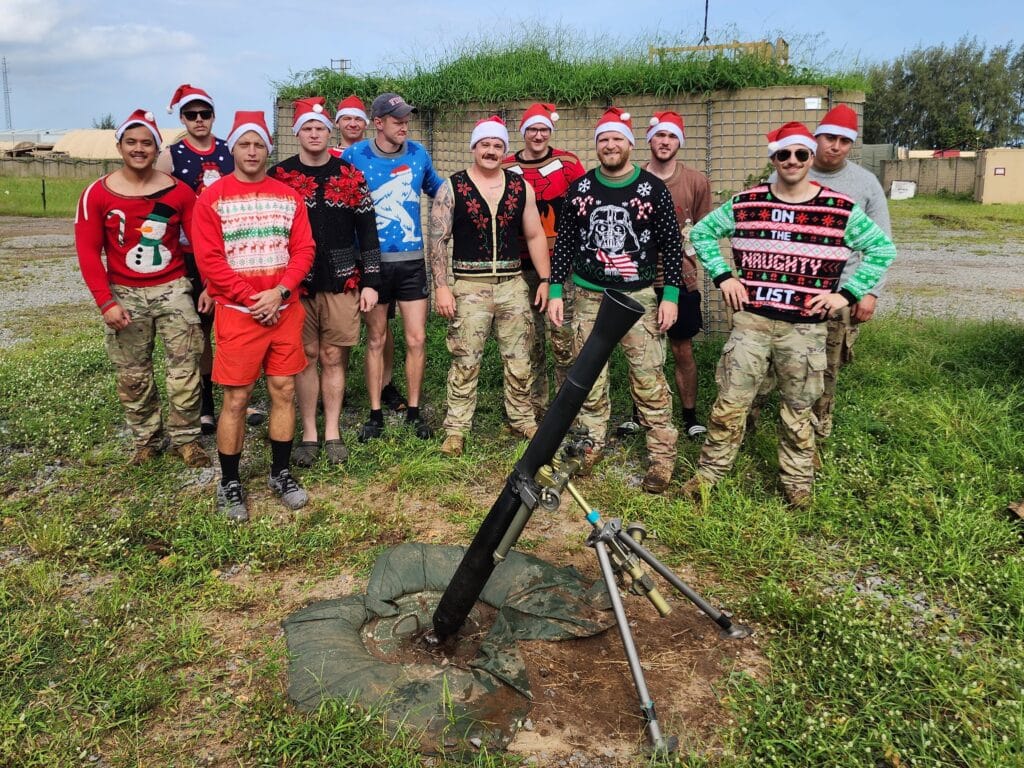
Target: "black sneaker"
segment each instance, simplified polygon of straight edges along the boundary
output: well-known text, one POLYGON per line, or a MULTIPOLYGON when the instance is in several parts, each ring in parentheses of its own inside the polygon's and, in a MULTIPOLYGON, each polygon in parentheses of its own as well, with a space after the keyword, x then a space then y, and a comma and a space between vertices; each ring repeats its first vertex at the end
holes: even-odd
POLYGON ((222 513, 230 520, 236 522, 244 522, 248 520, 249 516, 243 489, 239 481, 231 481, 226 485, 217 482, 217 491, 216 502, 217 510, 222 513))
POLYGON ((289 509, 296 510, 302 508, 308 503, 309 498, 307 493, 291 475, 288 469, 283 469, 276 475, 271 475, 268 481, 268 486, 289 509))
POLYGON ((263 424, 267 416, 266 409, 260 405, 251 405, 247 408, 246 419, 247 424, 254 427, 263 424))
POLYGON ((423 417, 420 417, 408 423, 413 426, 417 437, 423 440, 428 440, 432 438, 434 434, 434 431, 423 417))
POLYGON ((382 436, 384 431, 384 424, 371 419, 364 423, 360 430, 357 438, 359 442, 364 443, 382 436))
POLYGON ((404 397, 390 381, 383 388, 381 394, 382 403, 395 412, 401 412, 407 410, 408 404, 404 397))

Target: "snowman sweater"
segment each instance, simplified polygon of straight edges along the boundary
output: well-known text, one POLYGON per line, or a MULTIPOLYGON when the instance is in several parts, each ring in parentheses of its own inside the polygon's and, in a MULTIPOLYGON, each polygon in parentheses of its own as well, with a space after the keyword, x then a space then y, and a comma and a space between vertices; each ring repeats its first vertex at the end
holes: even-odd
POLYGON ((134 287, 146 287, 164 284, 185 276, 185 267, 178 235, 182 229, 189 234, 196 197, 184 183, 168 177, 169 186, 153 195, 139 197, 123 196, 109 189, 106 176, 90 184, 80 196, 74 223, 76 248, 82 276, 98 307, 103 312, 115 302, 110 284, 134 287))
POLYGON ((657 273, 659 252, 663 261, 665 281, 663 299, 677 304, 682 280, 682 241, 672 198, 664 183, 651 173, 634 165, 633 173, 622 179, 610 180, 605 178, 599 169, 592 170, 571 185, 562 204, 552 264, 550 299, 562 298, 562 284, 571 273, 574 283, 588 290, 601 291, 608 287, 633 292, 652 285, 657 273))
POLYGON ((806 307, 814 297, 824 293, 839 292, 852 304, 875 287, 896 254, 892 241, 850 197, 824 187, 816 187, 816 193, 811 199, 796 203, 783 202, 774 195, 768 183, 742 192, 701 220, 691 231, 691 240, 703 265, 717 286, 730 277, 738 277, 747 291, 746 311, 773 319, 803 323, 824 322, 825 316, 806 307), (849 279, 839 280, 852 251, 862 251, 864 259, 849 279), (718 239, 730 236, 736 274, 721 256, 718 239))
POLYGON ((347 147, 341 157, 361 171, 369 187, 374 205, 382 262, 410 261, 424 258, 420 213, 420 195, 424 192, 433 198, 445 181, 434 170, 429 153, 421 144, 408 139, 399 152, 392 154, 382 153, 371 138, 347 147))

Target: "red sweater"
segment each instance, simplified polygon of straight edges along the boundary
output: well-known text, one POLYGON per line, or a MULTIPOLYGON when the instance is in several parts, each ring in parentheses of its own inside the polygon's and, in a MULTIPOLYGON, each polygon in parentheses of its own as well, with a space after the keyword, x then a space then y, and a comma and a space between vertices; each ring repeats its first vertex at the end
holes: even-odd
POLYGON ((155 195, 138 197, 124 196, 113 192, 107 185, 107 177, 102 177, 88 186, 80 197, 75 219, 75 240, 80 268, 84 279, 98 307, 103 311, 114 303, 111 284, 135 287, 162 285, 186 275, 179 238, 181 228, 189 236, 196 197, 186 185, 167 176, 168 187, 155 195))
POLYGON ((281 182, 269 177, 255 183, 242 181, 233 174, 220 178, 198 197, 191 237, 198 266, 211 297, 220 304, 253 305, 252 295, 279 285, 296 292, 314 262, 315 246, 304 201, 295 191, 281 182))

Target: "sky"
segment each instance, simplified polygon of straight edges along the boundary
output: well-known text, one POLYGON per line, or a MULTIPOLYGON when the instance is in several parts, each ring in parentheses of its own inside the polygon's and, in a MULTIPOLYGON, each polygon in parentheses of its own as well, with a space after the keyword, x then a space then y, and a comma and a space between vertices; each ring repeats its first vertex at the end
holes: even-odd
MULTIPOLYGON (((161 127, 178 125, 165 111, 175 87, 188 81, 212 94, 218 112, 217 134, 228 134, 235 109, 262 109, 271 114, 276 82, 288 81, 294 73, 330 65, 330 59, 351 59, 354 74, 396 72, 415 62, 425 66, 481 38, 500 40, 543 25, 589 39, 604 39, 612 56, 622 44, 672 39, 677 44, 697 44, 704 29, 705 0, 607 2, 603 0, 521 0, 517 3, 491 4, 451 0, 386 0, 382 2, 257 0, 225 1, 162 0, 153 4, 84 0, 0 0, 0 56, 6 57, 13 128, 24 130, 86 128, 109 112, 118 122, 140 106, 153 110, 161 127)), ((966 33, 988 47, 1009 43, 1024 44, 1024 17, 1017 0, 986 0, 954 5, 922 0, 862 0, 850 4, 794 0, 781 4, 709 0, 708 34, 712 43, 772 39, 781 34, 791 42, 793 58, 836 70, 851 62, 885 61, 915 47, 954 43, 966 33)), ((7 128, 0 111, 0 130, 7 128)))

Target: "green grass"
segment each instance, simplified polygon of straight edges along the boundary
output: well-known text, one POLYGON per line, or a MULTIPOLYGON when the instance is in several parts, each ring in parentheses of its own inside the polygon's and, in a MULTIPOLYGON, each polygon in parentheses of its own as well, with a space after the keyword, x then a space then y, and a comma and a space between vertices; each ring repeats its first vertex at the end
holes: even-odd
POLYGON ((931 242, 948 240, 950 231, 962 232, 969 237, 968 243, 972 246, 987 244, 1002 244, 1019 240, 1024 229, 1024 204, 982 205, 961 197, 936 195, 932 196, 920 196, 907 200, 889 202, 894 225, 894 236, 898 245, 902 241, 931 242))
POLYGON ((49 178, 45 180, 46 198, 46 207, 44 211, 42 197, 42 180, 36 177, 28 178, 0 176, 0 216, 29 216, 63 218, 69 218, 74 216, 78 200, 82 192, 93 179, 79 179, 49 178))
MULTIPOLYGON (((381 92, 396 91, 421 108, 444 110, 471 102, 499 103, 543 97, 562 105, 581 105, 595 100, 608 102, 625 94, 669 97, 677 94, 769 86, 807 84, 829 85, 837 90, 862 89, 865 83, 858 76, 829 74, 775 63, 756 56, 744 55, 733 58, 719 55, 709 59, 693 55, 655 64, 647 62, 647 42, 604 39, 585 40, 563 30, 537 28, 513 36, 466 43, 462 48, 443 52, 436 63, 415 62, 388 74, 371 74, 360 77, 346 76, 325 68, 295 74, 290 82, 277 83, 279 99, 293 99, 315 94, 325 96, 330 104, 354 91, 368 103, 381 92)), ((683 44, 661 41, 667 46, 683 44)))

